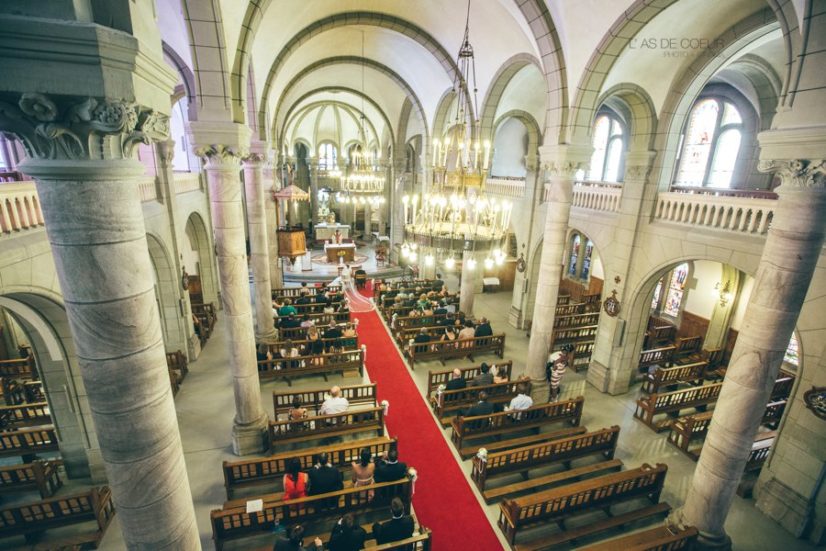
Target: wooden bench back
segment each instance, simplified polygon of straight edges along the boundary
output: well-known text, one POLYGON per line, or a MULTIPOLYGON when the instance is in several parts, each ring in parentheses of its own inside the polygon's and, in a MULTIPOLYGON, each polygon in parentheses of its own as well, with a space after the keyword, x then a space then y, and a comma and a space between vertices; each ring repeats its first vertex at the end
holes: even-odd
POLYGON ((552 331, 552 346, 556 345, 558 346, 575 343, 581 341, 593 341, 596 336, 598 325, 588 325, 590 326, 557 328, 552 331))
POLYGON ((505 530, 508 540, 512 543, 519 528, 530 524, 564 518, 582 510, 602 508, 634 497, 646 495, 656 502, 662 490, 668 466, 659 463, 655 467, 645 464, 638 468, 593 478, 514 499, 509 499, 500 504, 500 526, 505 530))
POLYGON ((306 355, 289 358, 277 358, 270 360, 263 360, 258 362, 259 377, 263 379, 276 378, 290 378, 320 372, 331 372, 357 369, 363 374, 363 363, 364 351, 360 349, 352 349, 339 352, 314 355, 306 355))
POLYGON ((34 359, 31 355, 26 358, 4 360, 0 360, 0 377, 5 377, 19 379, 32 379, 36 374, 34 363, 34 359))
POLYGON ((666 365, 672 362, 676 347, 672 345, 663 347, 640 351, 639 368, 640 371, 644 371, 649 367, 653 365, 666 365))
MULTIPOLYGON (((400 317, 409 315, 410 311, 417 309, 417 306, 391 306, 393 305, 381 307, 380 309, 385 318, 389 320, 392 318, 393 314, 398 314, 400 317)), ((449 295, 441 299, 447 304, 451 304, 458 305, 459 301, 459 296, 454 294, 455 295, 449 295)))
POLYGON ((39 490, 42 498, 52 495, 62 484, 59 475, 58 468, 63 462, 59 460, 37 460, 30 463, 10 465, 0 467, 0 491, 16 491, 21 488, 33 486, 39 490))
MULTIPOLYGON (((430 398, 431 394, 437 390, 439 385, 446 384, 451 379, 453 369, 448 370, 430 371, 428 373, 427 397, 430 398)), ((510 379, 512 376, 513 361, 509 360, 507 361, 501 361, 489 364, 497 366, 499 376, 504 376, 510 379)), ((470 366, 472 367, 459 368, 465 381, 470 381, 481 372, 480 366, 470 366)))
POLYGON ((557 305, 555 309, 555 315, 560 317, 565 316, 581 315, 586 313, 586 303, 581 302, 579 303, 569 303, 562 305, 557 305))
POLYGON ((267 457, 223 462, 224 483, 228 499, 232 498, 232 490, 237 487, 281 478, 286 472, 286 466, 288 461, 293 458, 297 458, 301 464, 301 469, 306 471, 314 466, 314 457, 321 452, 327 452, 331 466, 341 469, 349 467, 352 462, 357 461, 361 450, 365 448, 369 449, 374 456, 387 452, 396 445, 396 439, 384 437, 370 439, 353 441, 335 445, 305 449, 277 454, 267 457))
POLYGON ((479 392, 484 391, 487 393, 489 401, 495 403, 508 401, 512 398, 517 395, 519 386, 524 383, 530 385, 530 381, 512 380, 504 382, 481 386, 470 386, 463 389, 453 390, 446 390, 440 393, 437 390, 435 401, 435 408, 437 417, 443 415, 444 411, 472 405, 477 401, 479 392))
POLYGON ((599 314, 598 312, 594 312, 590 313, 578 314, 554 317, 554 329, 573 328, 598 324, 599 314))
POLYGON ((432 315, 420 316, 413 316, 397 317, 393 329, 396 330, 400 330, 412 328, 434 326, 438 325, 440 321, 445 320, 448 314, 430 314, 432 315))
POLYGON ((338 414, 316 416, 301 422, 285 420, 269 421, 268 429, 271 449, 275 450, 277 444, 308 440, 338 434, 372 430, 377 431, 377 436, 381 435, 384 427, 384 414, 382 406, 349 411, 338 414))
POLYGON ((499 432, 503 428, 512 428, 516 431, 522 428, 564 420, 569 420, 572 425, 578 425, 581 419, 584 398, 580 396, 571 400, 535 405, 527 409, 519 411, 520 418, 515 420, 510 412, 504 412, 494 413, 490 415, 473 417, 456 417, 452 423, 453 431, 463 439, 499 432))
POLYGON ((260 512, 246 513, 246 500, 229 501, 220 509, 210 511, 210 517, 216 550, 220 551, 226 541, 264 533, 270 532, 276 522, 285 525, 309 522, 326 518, 340 518, 344 513, 386 508, 394 496, 401 498, 409 512, 412 484, 410 479, 406 477, 398 481, 373 484, 369 487, 375 493, 372 499, 364 487, 353 487, 334 492, 290 500, 282 500, 283 494, 269 494, 257 497, 263 500, 263 508, 260 512))
POLYGON ((690 406, 694 404, 706 404, 715 401, 719 395, 723 383, 714 383, 712 384, 695 387, 664 393, 654 393, 649 398, 649 402, 654 412, 671 411, 678 406, 690 406))
MULTIPOLYGON (((293 401, 297 398, 301 401, 302 407, 312 410, 317 414, 331 388, 327 387, 322 389, 313 389, 291 392, 272 392, 275 417, 286 414, 292 407, 293 401)), ((376 383, 359 385, 341 386, 341 395, 349 401, 350 405, 376 405, 376 383)))
POLYGON ((643 390, 650 393, 658 391, 659 387, 673 383, 682 382, 694 381, 702 379, 705 375, 706 370, 708 366, 708 362, 702 361, 689 364, 680 365, 672 367, 657 367, 654 372, 649 374, 643 385, 643 390))
POLYGON ((97 521, 99 530, 105 530, 114 513, 114 506, 111 500, 111 493, 108 485, 100 488, 93 488, 86 492, 68 496, 52 498, 34 503, 8 507, 0 510, 0 536, 5 536, 38 532, 54 527, 63 526, 91 520, 97 521))
POLYGON ((491 336, 457 340, 453 341, 440 341, 428 343, 418 346, 411 346, 407 352, 412 366, 417 361, 423 361, 429 359, 439 359, 443 361, 449 359, 468 356, 475 353, 490 352, 496 353, 500 358, 504 351, 506 334, 500 334, 491 336))
MULTIPOLYGON (((336 346, 340 347, 344 350, 356 350, 360 347, 358 335, 355 337, 342 337, 337 339, 329 338, 320 338, 326 350, 329 346, 336 346)), ((287 341, 280 340, 279 341, 267 344, 269 351, 274 354, 277 353, 287 345, 287 341)), ((305 338, 300 340, 291 340, 292 346, 298 348, 305 347, 311 342, 305 338)))
POLYGON ((694 336, 690 337, 681 337, 677 339, 675 355, 680 356, 691 355, 700 351, 702 346, 703 340, 703 336, 694 336))
POLYGON ((0 432, 0 457, 5 456, 16 456, 32 454, 58 450, 58 441, 54 427, 37 427, 39 428, 23 429, 4 432, 0 432))
MULTIPOLYGON (((290 340, 295 341, 299 340, 303 341, 307 340, 307 332, 309 328, 305 327, 291 327, 287 328, 279 328, 279 337, 281 341, 290 340)), ((355 327, 353 323, 349 321, 344 322, 337 322, 338 328, 343 331, 348 328, 355 327)), ((321 332, 326 331, 329 327, 329 323, 328 325, 317 327, 321 332)))
POLYGON ((11 406, 0 406, 0 427, 12 427, 29 426, 37 424, 44 425, 52 424, 48 402, 38 402, 11 406))
POLYGON ((779 422, 787 405, 787 399, 775 401, 768 403, 762 421, 763 424, 774 424, 779 422))
POLYGON ((788 399, 791 394, 795 380, 795 377, 781 372, 780 377, 775 381, 771 396, 771 401, 776 401, 784 399, 788 399))
POLYGON ((272 289, 271 294, 272 299, 275 300, 289 298, 299 298, 302 294, 306 294, 310 296, 314 296, 332 290, 338 292, 342 291, 340 286, 330 286, 322 287, 315 284, 311 285, 308 284, 306 287, 298 287, 278 288, 272 289))

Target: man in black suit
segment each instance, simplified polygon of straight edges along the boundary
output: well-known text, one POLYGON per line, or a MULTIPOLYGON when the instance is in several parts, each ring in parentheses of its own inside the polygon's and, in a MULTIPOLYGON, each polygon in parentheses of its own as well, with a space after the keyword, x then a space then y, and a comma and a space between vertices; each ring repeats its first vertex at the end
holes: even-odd
POLYGON ((442 302, 433 301, 432 306, 434 315, 438 315, 447 314, 447 310, 442 302))
MULTIPOLYGON (((343 474, 329 463, 329 457, 327 453, 323 452, 317 456, 315 464, 308 472, 309 478, 309 484, 308 495, 315 495, 337 491, 343 489, 343 474)), ((325 507, 334 507, 338 498, 331 498, 325 505, 325 507)))
POLYGON ((340 340, 342 336, 342 332, 335 322, 336 321, 331 321, 329 327, 324 333, 323 338, 326 339, 333 339, 328 341, 327 346, 333 348, 338 348, 340 344, 340 340))
POLYGON ((444 282, 442 279, 442 275, 437 273, 436 278, 432 283, 431 289, 436 292, 439 292, 444 286, 444 282))
POLYGON ((464 413, 463 417, 474 417, 494 414, 494 406, 487 401, 488 396, 486 392, 480 390, 478 398, 479 399, 477 403, 472 406, 464 413))
POLYGON ((425 328, 422 328, 419 332, 414 338, 415 348, 415 352, 420 353, 427 351, 427 346, 419 346, 423 344, 429 343, 431 339, 425 328))
POLYGON ((333 529, 328 544, 330 551, 357 551, 363 549, 366 536, 365 530, 358 525, 354 516, 352 513, 346 513, 336 524, 333 529))
POLYGON ((446 385, 446 390, 457 390, 466 388, 467 384, 464 378, 463 378, 461 370, 458 368, 454 368, 451 378, 446 385))
POLYGON ((407 465, 403 462, 398 461, 398 453, 395 447, 392 447, 387 453, 385 458, 376 463, 374 478, 376 483, 383 482, 390 482, 402 479, 407 475, 407 465))
POLYGON ((479 324, 475 329, 474 337, 488 337, 493 335, 492 328, 487 318, 482 317, 479 324))
POLYGON ((301 321, 296 318, 294 314, 290 314, 285 318, 281 318, 279 322, 279 328, 297 328, 301 326, 301 321))
POLYGON ((493 377, 489 370, 488 364, 483 362, 480 366, 480 373, 473 378, 469 385, 470 386, 485 386, 493 384, 493 377))
POLYGON ((405 514, 404 505, 400 498, 396 497, 391 501, 391 508, 392 519, 381 523, 374 523, 372 529, 372 533, 378 544, 388 543, 408 538, 413 535, 414 527, 414 522, 411 516, 405 514))

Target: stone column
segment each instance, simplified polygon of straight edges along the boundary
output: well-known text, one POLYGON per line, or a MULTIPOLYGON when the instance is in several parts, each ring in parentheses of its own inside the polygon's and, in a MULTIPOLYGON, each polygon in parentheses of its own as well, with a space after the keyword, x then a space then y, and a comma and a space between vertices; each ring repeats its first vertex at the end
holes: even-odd
MULTIPOLYGON (((573 161, 557 154, 550 162, 543 160, 550 178, 549 196, 546 207, 545 224, 535 304, 527 360, 527 373, 535 383, 545 380, 545 367, 548 357, 562 270, 562 261, 565 248, 575 173, 584 165, 584 160, 573 161)), ((543 391, 547 393, 547 384, 534 384, 541 400, 543 391)))
POLYGON ((197 148, 196 153, 205 158, 213 227, 225 324, 228 334, 228 342, 236 408, 232 434, 233 451, 239 456, 264 451, 264 438, 268 422, 268 418, 261 405, 259 380, 257 371, 254 333, 251 313, 244 233, 244 221, 241 198, 240 161, 246 152, 240 148, 236 149, 221 145, 197 148))
POLYGON ((144 167, 130 157, 136 141, 164 139, 168 131, 168 117, 128 102, 116 100, 60 97, 54 99, 38 94, 23 93, 15 104, 4 102, 0 128, 25 142, 29 158, 20 168, 35 180, 52 252, 105 469, 126 546, 131 549, 201 549, 173 399, 170 388, 142 209, 136 182, 144 167), (43 134, 44 124, 61 131, 43 134))
POLYGON ((684 506, 673 513, 669 521, 675 524, 695 526, 699 529, 703 548, 728 549, 732 545, 724 529, 725 520, 763 415, 808 288, 823 244, 825 227, 823 213, 826 209, 826 161, 785 160, 781 161, 761 161, 760 170, 777 172, 783 182, 777 190, 779 197, 744 318, 714 413, 713 419, 684 506))
POLYGON ((265 206, 264 180, 262 166, 264 162, 263 156, 258 153, 252 153, 244 159, 244 178, 247 212, 248 232, 250 244, 250 263, 252 269, 254 288, 255 322, 256 336, 258 340, 273 337, 275 333, 273 323, 269 256, 265 206))
POLYGON ((481 268, 478 263, 473 252, 469 250, 464 250, 462 258, 462 268, 460 284, 460 299, 459 310, 463 312, 470 318, 473 314, 473 309, 476 287, 476 281, 478 278, 478 272, 481 268))
POLYGON ((268 163, 264 167, 263 172, 265 180, 264 189, 265 229, 267 237, 267 243, 270 279, 271 289, 281 288, 284 286, 282 265, 278 252, 278 246, 276 230, 278 226, 276 218, 276 214, 277 204, 271 195, 271 191, 278 191, 278 185, 277 180, 274 176, 275 171, 272 165, 268 163))

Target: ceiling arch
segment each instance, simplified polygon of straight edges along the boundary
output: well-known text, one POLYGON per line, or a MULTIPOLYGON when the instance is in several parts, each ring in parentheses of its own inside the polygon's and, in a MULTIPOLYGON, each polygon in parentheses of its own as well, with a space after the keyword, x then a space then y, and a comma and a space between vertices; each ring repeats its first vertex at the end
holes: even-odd
MULTIPOLYGON (((289 135, 289 142, 282 138, 281 143, 287 145, 294 142, 305 125, 305 120, 313 118, 313 128, 312 143, 316 145, 320 143, 319 134, 319 127, 326 111, 331 108, 336 114, 336 131, 340 138, 335 140, 340 146, 344 143, 346 131, 356 129, 349 135, 356 134, 351 138, 367 144, 372 141, 381 142, 381 134, 377 129, 371 118, 365 115, 364 119, 368 132, 361 133, 361 117, 364 113, 351 105, 340 101, 326 99, 309 103, 301 107, 288 119, 282 135, 285 139, 289 135), (342 112, 348 119, 347 125, 342 119, 342 112)), ((302 137, 307 138, 306 134, 301 133, 302 137)))

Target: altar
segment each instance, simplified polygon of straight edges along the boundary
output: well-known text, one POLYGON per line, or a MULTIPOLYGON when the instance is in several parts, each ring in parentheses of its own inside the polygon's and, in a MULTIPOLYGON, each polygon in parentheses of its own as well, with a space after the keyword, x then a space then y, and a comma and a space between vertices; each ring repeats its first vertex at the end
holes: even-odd
POLYGON ((319 223, 314 226, 315 238, 318 241, 325 241, 334 239, 335 233, 337 229, 342 239, 349 238, 350 225, 319 223))
POLYGON ((355 243, 343 243, 341 244, 325 243, 324 248, 327 261, 331 263, 339 263, 339 258, 343 258, 343 262, 347 263, 354 261, 355 257, 356 247, 355 243))

